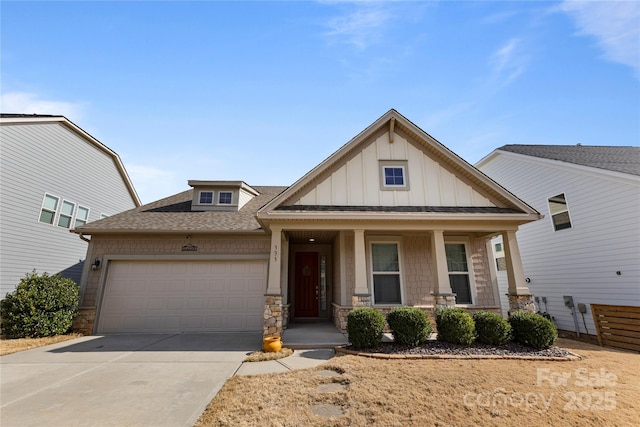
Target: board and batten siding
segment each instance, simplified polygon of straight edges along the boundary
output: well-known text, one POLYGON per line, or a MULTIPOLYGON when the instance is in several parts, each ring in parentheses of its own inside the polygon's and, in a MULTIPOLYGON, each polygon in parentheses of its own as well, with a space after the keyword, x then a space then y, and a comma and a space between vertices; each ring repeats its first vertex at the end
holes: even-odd
MULTIPOLYGON (((589 304, 640 305, 640 178, 633 176, 524 156, 501 153, 480 166, 480 170, 545 215, 545 219, 521 226, 517 234, 525 274, 530 280, 529 287, 534 295, 547 298, 548 311, 560 329, 576 331, 570 310, 564 305, 563 295, 573 296, 574 304, 584 303, 589 311, 584 315, 589 335, 596 333, 589 304), (568 229, 554 231, 548 204, 548 198, 565 193, 572 227, 568 229)), ((507 292, 506 274, 497 274, 501 296, 507 292)), ((586 333, 581 314, 577 312, 578 323, 581 333, 586 333)), ((545 312, 545 306, 541 300, 538 309, 545 312)))
POLYGON ((54 274, 69 268, 85 259, 88 244, 65 228, 38 222, 45 192, 55 196, 75 204, 75 209, 81 206, 89 209, 89 221, 99 220, 101 214, 111 215, 135 207, 136 203, 126 186, 113 158, 62 124, 54 122, 38 124, 3 124, 0 128, 1 151, 0 170, 1 201, 0 206, 0 298, 12 291, 26 273, 35 269, 40 273, 54 274))
POLYGON ((421 149, 400 135, 394 134, 394 143, 389 143, 388 133, 384 133, 334 171, 297 201, 295 205, 335 205, 358 206, 477 206, 485 207, 496 206, 489 199, 458 178, 451 172, 429 156, 421 149), (390 160, 407 161, 409 190, 381 190, 380 173, 380 160, 390 160))

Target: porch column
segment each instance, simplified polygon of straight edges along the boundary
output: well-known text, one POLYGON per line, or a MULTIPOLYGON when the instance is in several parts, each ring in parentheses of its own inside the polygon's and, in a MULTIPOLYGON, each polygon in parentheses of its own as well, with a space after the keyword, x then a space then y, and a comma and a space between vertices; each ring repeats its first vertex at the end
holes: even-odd
POLYGON ((525 277, 515 231, 501 231, 502 235, 505 255, 508 283, 509 312, 520 311, 528 311, 535 312, 535 306, 533 296, 530 291, 525 280, 525 277))
POLYGON ((282 255, 282 227, 278 226, 271 226, 271 242, 270 255, 269 270, 267 291, 266 295, 282 295, 281 284, 281 271, 282 265, 281 261, 282 255))
POLYGON ((282 306, 282 326, 284 330, 288 327, 289 317, 289 311, 290 305, 288 302, 289 263, 289 241, 286 235, 282 233, 283 238, 281 242, 282 248, 281 256, 282 260, 281 277, 280 284, 281 282, 282 306))
POLYGON ((435 284, 433 293, 436 307, 455 306, 455 294, 452 293, 449 278, 443 230, 432 230, 431 248, 433 260, 435 284))
POLYGON ((354 307, 371 306, 371 295, 367 285, 366 260, 365 242, 364 235, 364 230, 360 229, 361 230, 354 230, 354 253, 355 275, 354 273, 355 285, 354 294, 352 297, 352 306, 354 307))
POLYGON ((268 337, 281 335, 283 328, 283 303, 281 281, 282 255, 282 227, 273 225, 271 228, 271 241, 269 267, 267 289, 265 296, 265 308, 264 313, 263 336, 268 337))

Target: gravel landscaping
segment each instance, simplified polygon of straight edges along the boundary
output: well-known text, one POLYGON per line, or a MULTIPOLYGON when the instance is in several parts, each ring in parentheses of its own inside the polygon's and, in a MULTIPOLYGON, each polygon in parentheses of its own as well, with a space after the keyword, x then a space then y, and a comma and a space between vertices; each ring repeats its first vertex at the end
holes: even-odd
POLYGON ((552 358, 574 356, 574 354, 557 346, 553 346, 542 350, 538 350, 513 342, 511 342, 503 346, 493 346, 480 343, 474 343, 468 346, 443 342, 435 340, 430 340, 425 343, 416 347, 405 347, 392 343, 383 342, 380 346, 374 348, 354 350, 351 346, 344 347, 348 352, 363 353, 386 355, 413 355, 417 356, 428 355, 478 356, 497 356, 514 357, 518 356, 531 357, 547 357, 552 358))

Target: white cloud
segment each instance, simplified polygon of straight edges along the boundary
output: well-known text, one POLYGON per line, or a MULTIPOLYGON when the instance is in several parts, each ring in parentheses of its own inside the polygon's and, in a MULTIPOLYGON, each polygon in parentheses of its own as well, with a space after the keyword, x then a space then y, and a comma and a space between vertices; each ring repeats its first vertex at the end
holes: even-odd
POLYGON ((492 54, 490 61, 493 67, 493 72, 496 78, 502 81, 505 86, 517 78, 525 69, 526 57, 522 51, 521 44, 521 40, 517 38, 512 38, 492 54))
POLYGON ((559 8, 573 18, 578 29, 578 35, 593 36, 604 53, 604 57, 610 61, 626 65, 633 68, 639 78, 640 76, 640 2, 634 1, 564 1, 559 8))
POLYGON ((0 95, 0 109, 3 113, 36 114, 62 115, 75 122, 77 122, 83 115, 85 106, 81 103, 77 103, 44 99, 38 95, 33 93, 19 92, 13 92, 0 95))
POLYGON ((358 2, 353 5, 354 9, 346 14, 332 18, 327 24, 330 29, 326 34, 333 40, 353 45, 360 49, 364 49, 379 39, 386 26, 393 16, 388 9, 381 3, 358 2))

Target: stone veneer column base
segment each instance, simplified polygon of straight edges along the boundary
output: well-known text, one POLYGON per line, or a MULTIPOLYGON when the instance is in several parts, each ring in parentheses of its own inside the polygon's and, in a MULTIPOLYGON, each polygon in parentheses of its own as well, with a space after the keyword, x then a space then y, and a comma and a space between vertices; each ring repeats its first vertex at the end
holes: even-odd
POLYGON ((282 303, 283 299, 282 295, 265 295, 264 325, 263 330, 263 336, 266 337, 281 336, 283 329, 283 305, 282 303))
POLYGON ((435 306, 436 309, 440 308, 451 307, 455 306, 456 301, 455 300, 456 295, 454 294, 434 294, 436 293, 432 294, 434 296, 435 306))
POLYGON ((508 294, 509 308, 509 314, 518 311, 524 311, 535 312, 536 310, 533 295, 529 294, 524 294, 518 295, 508 294))
POLYGON ((372 305, 371 300, 371 295, 369 294, 356 294, 352 296, 352 306, 353 308, 364 307, 369 307, 372 305))
POLYGON ((94 327, 96 315, 96 307, 78 307, 78 313, 73 321, 72 330, 77 333, 80 333, 84 335, 92 335, 94 331, 94 327))

